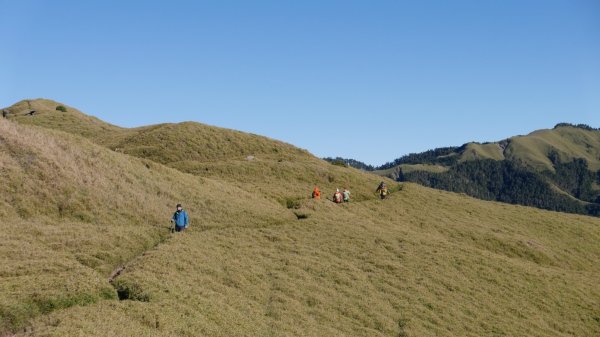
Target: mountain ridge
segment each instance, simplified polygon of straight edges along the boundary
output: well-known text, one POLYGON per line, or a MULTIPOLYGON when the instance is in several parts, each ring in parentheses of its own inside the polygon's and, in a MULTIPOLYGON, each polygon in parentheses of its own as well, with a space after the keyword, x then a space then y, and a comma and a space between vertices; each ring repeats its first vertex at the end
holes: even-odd
MULTIPOLYGON (((494 200, 559 211, 600 216, 600 130, 584 124, 559 123, 552 129, 543 129, 534 131, 526 135, 514 136, 501 141, 481 143, 474 142, 466 143, 461 146, 439 148, 418 153, 412 153, 370 170, 368 165, 360 162, 341 158, 334 159, 339 163, 347 163, 399 181, 410 181, 434 188, 463 193, 486 200, 494 200)), ((331 163, 335 160, 327 158, 331 163)))
MULTIPOLYGON (((228 147, 227 132, 219 133, 214 149, 206 149, 210 162, 153 161, 142 152, 125 153, 95 142, 94 128, 82 135, 45 127, 42 113, 23 120, 0 120, 0 314, 0 334, 23 336, 324 336, 416 336, 451 335, 472 337, 501 335, 546 337, 593 336, 600 334, 600 293, 597 286, 600 262, 600 219, 487 201, 407 183, 399 184, 360 170, 330 164, 300 150, 282 146, 278 153, 256 155, 253 159, 241 158, 235 146, 228 147), (169 234, 168 222, 176 202, 182 202, 192 218, 190 228, 184 233, 169 234), (353 198, 349 204, 333 204, 327 196, 343 184, 350 188, 353 198), (382 178, 394 190, 385 201, 378 198, 374 190, 382 178), (310 199, 309 193, 317 183, 324 194, 321 200, 310 199), (214 156, 219 151, 233 157, 214 156)), ((182 138, 184 147, 204 149, 203 137, 192 133, 182 138)), ((160 149, 155 133, 142 142, 160 149)), ((50 110, 59 125, 61 115, 50 110)))

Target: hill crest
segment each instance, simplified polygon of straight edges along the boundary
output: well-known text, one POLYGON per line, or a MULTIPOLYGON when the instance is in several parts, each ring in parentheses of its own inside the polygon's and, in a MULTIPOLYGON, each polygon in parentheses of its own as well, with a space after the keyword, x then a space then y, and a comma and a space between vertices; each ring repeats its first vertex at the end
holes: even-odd
POLYGON ((217 158, 212 161, 173 162, 166 165, 119 152, 80 135, 0 119, 0 282, 0 334, 27 336, 199 336, 410 336, 451 335, 471 337, 498 334, 517 336, 594 336, 600 333, 597 284, 600 262, 600 219, 485 201, 407 183, 384 200, 377 199, 373 189, 382 178, 351 168, 332 165, 308 155, 287 152, 251 159, 217 158), (167 226, 175 202, 183 202, 193 221, 187 232, 170 235, 167 226), (353 198, 350 203, 334 204, 325 196, 341 184, 349 184, 353 198), (309 199, 308 192, 316 181, 325 193, 321 200, 309 199))

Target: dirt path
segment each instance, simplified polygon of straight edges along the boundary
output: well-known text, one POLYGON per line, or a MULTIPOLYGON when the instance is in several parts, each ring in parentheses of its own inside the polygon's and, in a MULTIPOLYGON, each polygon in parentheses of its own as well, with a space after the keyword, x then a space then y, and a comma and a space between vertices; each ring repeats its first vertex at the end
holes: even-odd
POLYGON ((125 270, 137 260, 146 255, 146 253, 157 248, 161 244, 165 242, 170 238, 172 234, 163 235, 159 236, 158 240, 149 248, 144 250, 123 263, 119 264, 110 274, 107 280, 112 286, 114 281, 114 280, 122 274, 125 270))

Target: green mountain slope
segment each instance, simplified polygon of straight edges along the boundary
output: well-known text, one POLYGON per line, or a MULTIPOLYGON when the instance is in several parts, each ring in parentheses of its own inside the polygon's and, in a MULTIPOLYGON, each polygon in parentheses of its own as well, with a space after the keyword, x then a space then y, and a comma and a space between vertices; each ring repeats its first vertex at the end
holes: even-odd
POLYGON ((566 126, 558 126, 551 130, 540 130, 532 133, 527 136, 514 137, 510 139, 505 152, 506 157, 511 160, 518 160, 531 167, 539 171, 553 171, 554 163, 548 158, 552 153, 556 153, 558 162, 563 163, 571 162, 572 160, 581 158, 587 161, 589 169, 593 171, 600 171, 600 130, 590 130, 585 128, 565 125, 566 126))
MULTIPOLYGON (((600 332, 600 291, 596 283, 600 275, 600 219, 485 201, 407 183, 387 200, 377 200, 371 190, 379 178, 357 170, 328 164, 286 144, 274 157, 239 158, 226 142, 219 145, 228 156, 192 161, 194 165, 215 165, 191 174, 173 168, 182 163, 175 158, 159 162, 116 151, 91 134, 75 135, 30 125, 39 115, 22 122, 0 120, 0 260, 0 334, 23 336, 265 336, 597 336, 600 332), (312 200, 307 197, 315 178, 322 179, 324 192, 329 192, 343 180, 359 197, 349 204, 336 205, 326 199, 312 200), (175 202, 183 202, 193 219, 189 232, 169 235, 166 223, 175 202), (238 162, 261 165, 254 171, 238 162), (272 186, 272 179, 285 184, 284 188, 272 186)), ((122 136, 133 131, 116 129, 115 135, 122 136)), ((144 141, 153 145, 155 135, 144 141)))
POLYGON ((411 154, 384 165, 375 172, 381 175, 400 181, 411 181, 435 188, 464 193, 487 200, 495 200, 561 211, 594 215, 600 215, 600 131, 583 125, 558 124, 553 130, 540 130, 525 136, 519 136, 495 143, 469 143, 462 146, 437 149, 418 154, 411 154))

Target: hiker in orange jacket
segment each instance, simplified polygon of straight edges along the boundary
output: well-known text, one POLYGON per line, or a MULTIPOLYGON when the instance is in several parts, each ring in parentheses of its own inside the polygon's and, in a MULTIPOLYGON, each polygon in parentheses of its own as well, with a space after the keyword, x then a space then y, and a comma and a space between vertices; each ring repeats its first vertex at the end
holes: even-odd
POLYGON ((320 195, 321 195, 319 188, 316 186, 315 186, 312 193, 312 198, 315 199, 320 199, 320 195))

